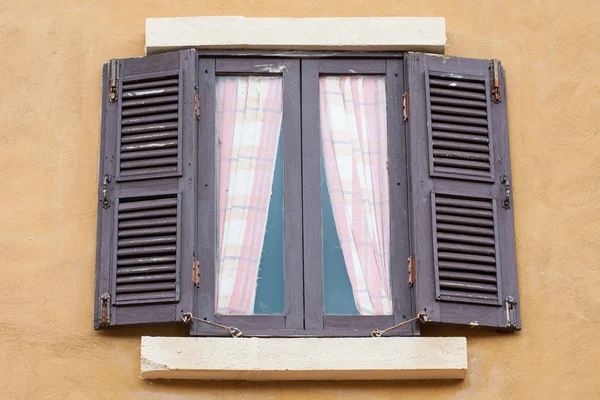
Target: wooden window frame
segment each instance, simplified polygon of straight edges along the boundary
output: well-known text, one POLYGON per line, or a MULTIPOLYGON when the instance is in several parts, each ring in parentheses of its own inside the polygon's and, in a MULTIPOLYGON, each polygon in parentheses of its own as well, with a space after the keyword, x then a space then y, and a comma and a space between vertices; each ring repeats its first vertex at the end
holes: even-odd
MULTIPOLYGON (((283 75, 284 109, 283 119, 284 161, 284 210, 293 210, 285 215, 285 243, 303 243, 285 247, 285 315, 215 315, 215 288, 216 270, 214 262, 202 262, 200 266, 200 284, 196 291, 196 316, 202 319, 240 328, 246 336, 368 336, 374 328, 384 328, 406 320, 414 314, 405 266, 409 255, 408 190, 406 156, 406 129, 402 119, 402 94, 404 90, 403 53, 313 52, 229 51, 205 51, 198 54, 199 117, 198 164, 198 260, 214 260, 216 246, 215 189, 214 94, 216 77, 234 75, 283 75), (390 203, 394 205, 394 212, 390 212, 392 282, 393 314, 377 316, 341 315, 325 315, 323 304, 323 264, 322 260, 319 111, 319 74, 346 75, 381 75, 386 77, 386 92, 390 193, 390 203)), ((195 336, 227 336, 229 332, 201 323, 192 325, 190 333, 195 336)), ((418 326, 411 324, 388 334, 398 336, 418 334, 418 326)))

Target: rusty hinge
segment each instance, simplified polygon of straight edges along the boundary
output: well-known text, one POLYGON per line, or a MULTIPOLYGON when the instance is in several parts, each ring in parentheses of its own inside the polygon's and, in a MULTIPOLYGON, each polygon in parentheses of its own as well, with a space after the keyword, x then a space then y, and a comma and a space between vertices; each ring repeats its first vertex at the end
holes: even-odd
POLYGON ((410 112, 409 105, 409 91, 405 91, 403 94, 403 121, 407 121, 409 117, 410 112))
POLYGON ((501 96, 501 90, 500 86, 501 82, 500 75, 500 61, 495 59, 490 60, 490 74, 491 90, 491 94, 492 100, 496 103, 500 103, 502 99, 501 96))
POLYGON ((195 89, 194 100, 194 107, 195 113, 197 120, 200 120, 200 110, 199 99, 198 88, 196 85, 195 89))
POLYGON ((408 276, 409 286, 413 286, 416 280, 416 273, 414 257, 412 254, 411 256, 409 256, 407 261, 408 271, 408 276))
POLYGON ((107 293, 103 293, 100 297, 100 325, 101 327, 105 327, 110 325, 110 294, 107 293))
POLYGON ((117 101, 118 95, 119 71, 119 60, 112 58, 109 63, 109 92, 108 94, 109 102, 113 103, 117 101))
POLYGON ((505 298, 506 314, 506 326, 509 327, 516 328, 517 323, 516 322, 516 312, 517 302, 513 296, 508 296, 505 298))
POLYGON ((193 255, 192 262, 192 277, 195 287, 200 287, 200 268, 199 261, 195 259, 193 255))

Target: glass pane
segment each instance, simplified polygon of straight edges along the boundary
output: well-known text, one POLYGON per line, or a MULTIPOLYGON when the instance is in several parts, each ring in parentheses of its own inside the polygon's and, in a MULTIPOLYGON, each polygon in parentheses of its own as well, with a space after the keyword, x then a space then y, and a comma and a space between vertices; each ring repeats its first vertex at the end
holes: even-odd
POLYGON ((385 80, 383 76, 355 76, 326 76, 320 78, 320 113, 322 160, 322 203, 324 290, 324 306, 326 314, 351 315, 388 315, 392 313, 390 270, 389 186, 387 163, 387 134, 385 80))
POLYGON ((281 133, 282 111, 282 77, 236 76, 232 77, 218 77, 216 85, 216 153, 218 190, 217 195, 217 254, 216 313, 228 315, 282 314, 284 309, 284 236, 283 183, 283 161, 281 133))

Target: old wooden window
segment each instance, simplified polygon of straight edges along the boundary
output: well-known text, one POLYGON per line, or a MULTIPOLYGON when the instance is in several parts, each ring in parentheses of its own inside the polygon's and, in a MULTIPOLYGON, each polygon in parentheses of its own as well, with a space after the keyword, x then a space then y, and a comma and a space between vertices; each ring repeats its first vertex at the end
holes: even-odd
MULTIPOLYGON (((367 336, 376 328, 387 328, 424 312, 429 323, 448 323, 506 330, 520 329, 511 192, 504 73, 497 61, 434 56, 417 53, 280 53, 258 52, 242 55, 231 52, 200 53, 188 50, 133 59, 113 60, 104 67, 102 146, 100 173, 96 309, 95 328, 131 324, 181 322, 187 312, 204 321, 240 328, 246 336, 367 336)), ((190 329, 191 335, 229 335, 228 330, 195 320, 190 329)), ((420 322, 389 331, 388 335, 418 335, 420 322)))

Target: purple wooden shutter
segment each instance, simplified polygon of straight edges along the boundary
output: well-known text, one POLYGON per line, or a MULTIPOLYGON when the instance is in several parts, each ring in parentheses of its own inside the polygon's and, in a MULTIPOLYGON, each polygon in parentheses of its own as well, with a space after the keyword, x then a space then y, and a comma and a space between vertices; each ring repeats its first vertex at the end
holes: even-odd
POLYGON ((412 52, 406 59, 409 83, 410 115, 408 120, 409 132, 409 159, 412 247, 416 265, 415 299, 417 311, 425 310, 432 322, 488 327, 500 330, 520 329, 513 215, 510 187, 511 182, 504 73, 499 64, 484 60, 426 55, 412 52), (499 98, 492 98, 497 95, 491 86, 499 83, 499 98))
POLYGON ((197 122, 195 112, 196 55, 193 49, 138 58, 114 60, 104 66, 99 190, 95 329, 118 325, 179 321, 183 312, 191 310, 193 289, 192 268, 196 221, 194 209, 196 177, 195 171, 197 122))

